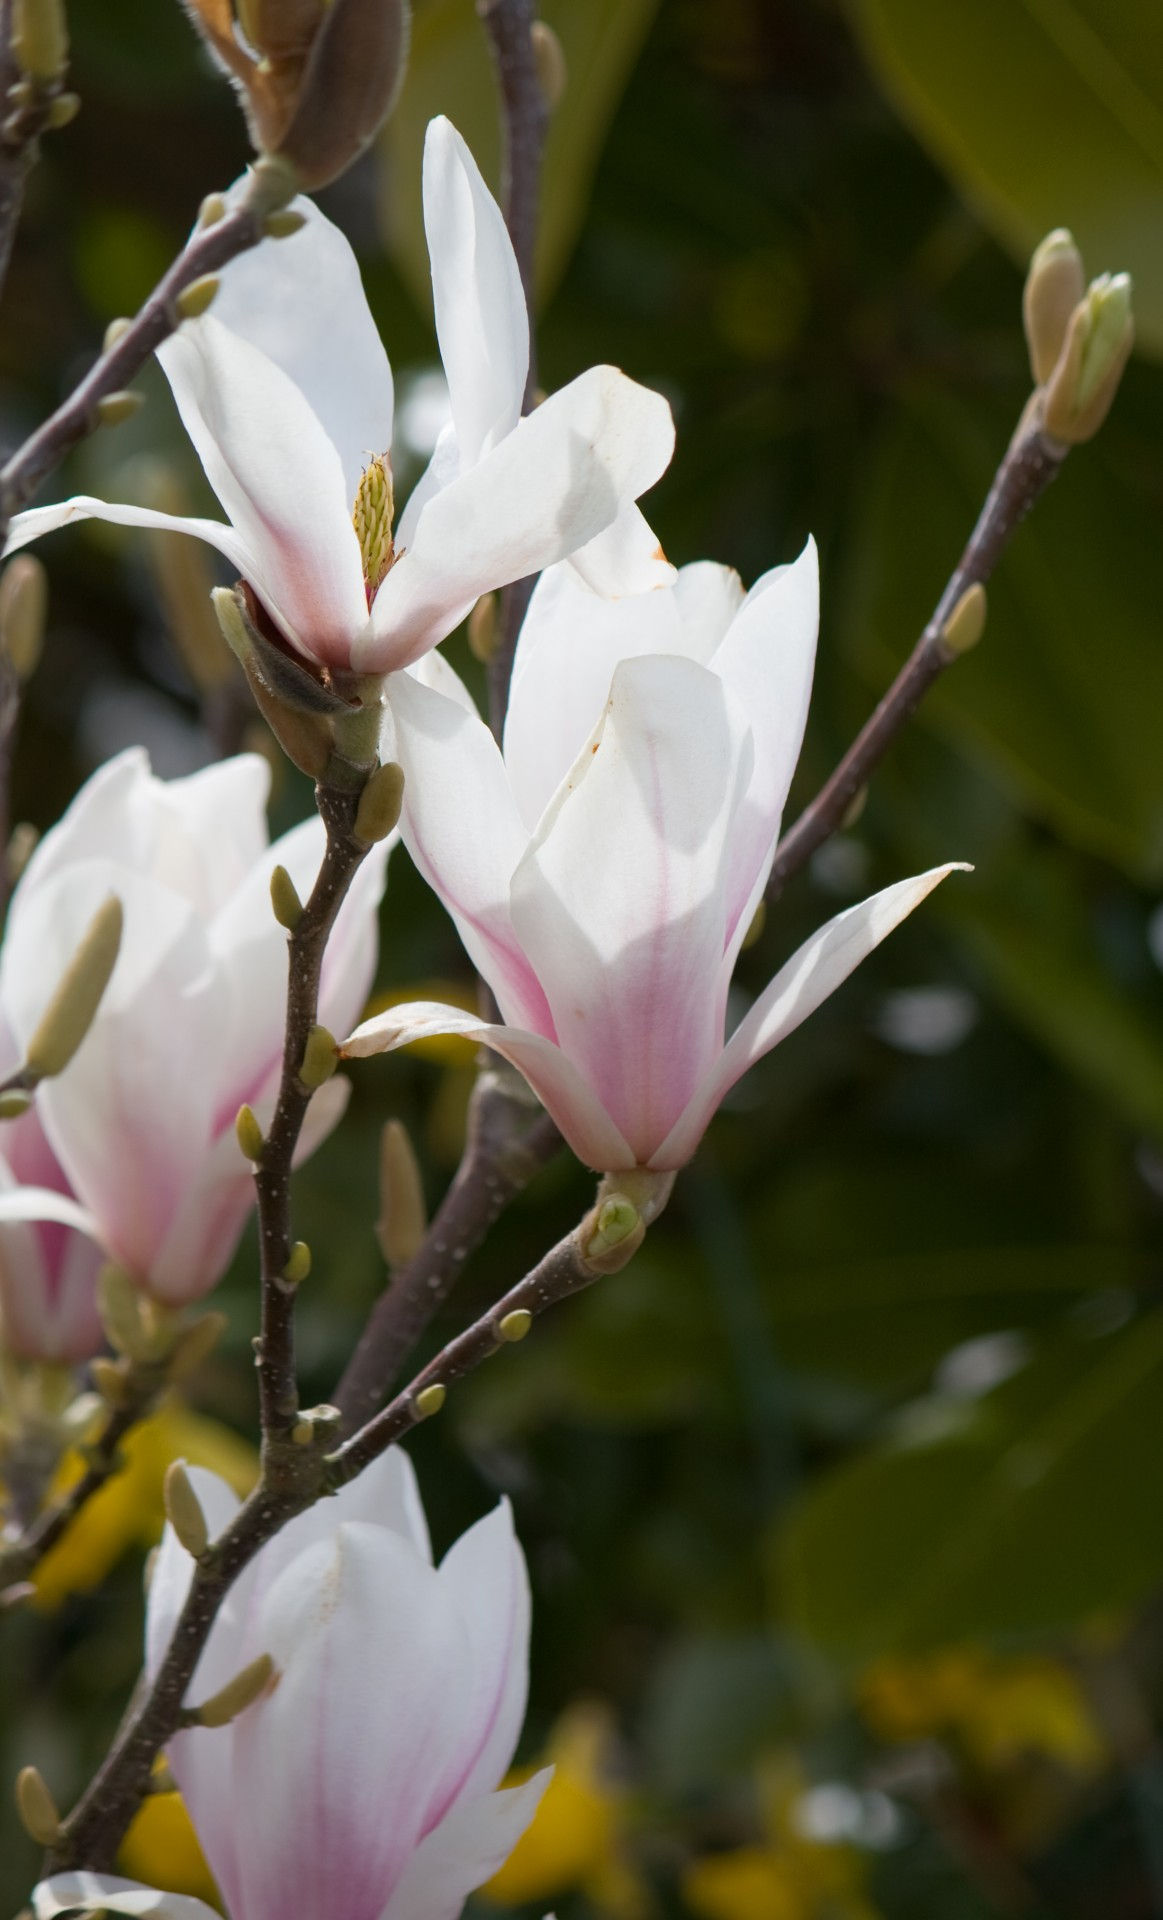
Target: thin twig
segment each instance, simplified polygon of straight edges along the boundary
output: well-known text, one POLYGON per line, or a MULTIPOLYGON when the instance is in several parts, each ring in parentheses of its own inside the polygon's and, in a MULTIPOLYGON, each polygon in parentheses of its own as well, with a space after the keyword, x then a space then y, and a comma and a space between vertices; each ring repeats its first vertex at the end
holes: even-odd
POLYGON ((333 1396, 349 1432, 374 1416, 402 1363, 451 1292, 470 1254, 475 1251, 504 1209, 561 1147, 561 1135, 549 1116, 542 1113, 529 1125, 530 1102, 523 1088, 513 1090, 503 1072, 489 1066, 480 1073, 470 1104, 467 1139, 458 1171, 415 1257, 395 1272, 370 1317, 333 1396))
POLYGON ((959 654, 943 638, 948 620, 970 586, 986 582, 1019 525, 1056 475, 1068 449, 1032 424, 1016 433, 997 472, 968 544, 916 646, 881 702, 821 790, 800 815, 778 845, 767 889, 769 902, 780 896, 787 881, 839 827, 856 797, 927 691, 959 654))
MULTIPOLYGON (((534 260, 537 237, 542 160, 550 113, 537 68, 531 31, 536 14, 531 0, 477 0, 478 11, 487 33, 501 96, 504 137, 502 204, 523 284, 530 321, 529 366, 522 412, 528 413, 534 404, 537 386, 537 362, 534 320, 535 292, 534 260)), ((527 578, 506 586, 501 593, 496 644, 488 668, 489 723, 499 741, 503 729, 517 635, 535 582, 527 578)))
POLYGON ((13 51, 13 0, 0 0, 0 291, 5 283, 22 209, 27 178, 37 158, 39 138, 52 123, 55 108, 64 91, 64 72, 49 81, 36 81, 22 72, 13 51))
POLYGON ((255 1176, 258 1205, 262 1300, 261 1330, 256 1353, 263 1441, 287 1437, 299 1413, 294 1354, 293 1321, 295 1282, 284 1277, 293 1246, 290 1221, 290 1180, 293 1157, 313 1089, 299 1078, 310 1033, 318 1018, 319 987, 324 951, 337 914, 369 846, 354 837, 353 829, 359 792, 320 786, 315 797, 328 839, 314 888, 288 941, 288 988, 283 1065, 275 1110, 255 1176))

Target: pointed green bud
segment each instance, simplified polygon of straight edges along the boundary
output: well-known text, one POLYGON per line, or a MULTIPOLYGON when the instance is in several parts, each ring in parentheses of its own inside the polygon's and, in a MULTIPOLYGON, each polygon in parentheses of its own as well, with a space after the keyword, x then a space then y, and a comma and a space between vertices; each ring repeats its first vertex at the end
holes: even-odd
POLYGON ((11 44, 21 71, 35 81, 49 82, 58 81, 66 69, 68 56, 68 36, 63 0, 13 0, 11 19, 11 44))
POLYGON ((502 1340, 509 1343, 515 1343, 524 1339, 531 1329, 533 1316, 528 1309, 514 1309, 502 1317, 496 1329, 502 1340))
POLYGON ((985 587, 979 582, 974 582, 964 591, 949 615, 941 631, 941 639, 946 648, 955 655, 961 655, 973 649, 981 639, 985 627, 987 612, 987 597, 985 587))
POLYGON ((381 1134, 380 1161, 380 1209, 375 1231, 382 1254, 389 1269, 402 1266, 412 1259, 423 1241, 427 1227, 427 1214, 420 1166, 408 1132, 400 1121, 393 1119, 386 1123, 381 1134))
POLYGON ((131 330, 132 322, 128 317, 120 316, 110 320, 106 328, 103 339, 103 352, 107 353, 131 330))
POLYGON ((1057 365, 1046 386, 1042 419, 1046 433, 1067 445, 1080 444, 1093 437, 1109 412, 1133 346, 1132 283, 1128 274, 1103 275, 1092 284, 1074 312, 1057 365))
POLYGON ((425 1420, 437 1414, 444 1405, 446 1398, 446 1387, 439 1382, 433 1383, 416 1394, 414 1400, 415 1411, 418 1419, 425 1420))
POLYGON ((120 900, 111 894, 97 911, 29 1043, 25 1060, 25 1072, 34 1080, 56 1076, 69 1064, 89 1031, 117 961, 123 928, 123 913, 120 900))
POLYGON ((1081 255, 1068 229, 1056 229, 1039 244, 1032 257, 1023 294, 1023 317, 1033 379, 1036 385, 1043 385, 1052 374, 1065 340, 1073 312, 1084 296, 1086 285, 1081 255))
POLYGON ((175 297, 174 306, 179 318, 183 320, 195 319, 207 311, 215 299, 220 288, 220 277, 215 274, 206 274, 194 280, 175 297))
POLYGON ((221 193, 215 192, 204 197, 200 206, 197 221, 197 228, 204 229, 216 225, 225 217, 227 210, 227 201, 221 193))
POLYGON ((354 838, 366 845, 372 845, 386 838, 397 826, 400 816, 404 786, 403 769, 394 761, 375 767, 363 788, 358 805, 354 827, 354 838))
POLYGON ((544 20, 535 20, 530 27, 530 36, 539 83, 547 109, 551 112, 556 109, 565 91, 568 75, 564 51, 556 32, 544 20))
POLYGON ((80 111, 81 101, 79 95, 74 92, 68 91, 59 94, 53 99, 48 109, 47 124, 51 130, 58 131, 71 124, 80 111))
POLYGON ((287 238, 301 230, 306 223, 306 216, 292 208, 283 208, 268 215, 263 224, 263 231, 266 236, 273 239, 287 238))
POLYGON ((629 1261, 645 1236, 645 1224, 634 1202, 624 1194, 615 1192, 599 1202, 583 1224, 581 1231, 581 1251, 584 1264, 597 1273, 616 1272, 629 1261))
POLYGON ((31 1839, 39 1846, 45 1848, 55 1847, 59 1839, 61 1824, 59 1812, 49 1789, 38 1769, 33 1766, 25 1766, 19 1773, 16 1784, 16 1803, 20 1821, 31 1839))
POLYGON ((144 404, 143 396, 138 392, 126 390, 107 395, 98 401, 95 408, 96 423, 100 426, 114 427, 123 423, 134 416, 144 404))
POLYGON ((166 1516, 179 1543, 196 1561, 202 1558, 209 1544, 209 1532, 206 1519, 184 1462, 176 1459, 167 1468, 163 1483, 163 1499, 166 1516))
POLYGON ((326 1027, 316 1023, 309 1031, 297 1077, 303 1086, 313 1088, 321 1086, 332 1077, 339 1064, 337 1044, 333 1035, 326 1027))
POLYGON ((245 1158, 256 1165, 261 1162, 265 1149, 265 1139, 260 1125, 251 1107, 244 1103, 239 1109, 236 1116, 235 1129, 239 1146, 245 1158))
POLYGON ((344 705, 307 672, 264 638, 252 622, 247 610, 244 587, 213 589, 210 598, 224 638, 243 669, 260 712, 295 766, 315 780, 321 777, 328 766, 334 749, 334 733, 330 717, 344 705))
POLYGON ((311 1250, 307 1242, 299 1240, 293 1243, 287 1262, 283 1269, 282 1278, 291 1285, 301 1284, 310 1274, 312 1263, 311 1250))
POLYGON ((34 671, 40 659, 47 611, 47 576, 42 564, 32 554, 18 554, 7 566, 0 577, 0 642, 19 680, 26 681, 34 671))
POLYGON ((270 881, 270 893, 273 912, 277 922, 289 932, 294 932, 302 917, 303 906, 294 882, 284 866, 276 865, 272 871, 270 881))
POLYGON ((27 1091, 13 1087, 0 1095, 0 1121, 19 1118, 28 1111, 32 1103, 32 1095, 27 1091))
POLYGON ((228 1724, 255 1702, 269 1688, 276 1671, 272 1657, 264 1653, 251 1662, 220 1690, 197 1708, 190 1710, 190 1723, 206 1727, 220 1727, 228 1724))

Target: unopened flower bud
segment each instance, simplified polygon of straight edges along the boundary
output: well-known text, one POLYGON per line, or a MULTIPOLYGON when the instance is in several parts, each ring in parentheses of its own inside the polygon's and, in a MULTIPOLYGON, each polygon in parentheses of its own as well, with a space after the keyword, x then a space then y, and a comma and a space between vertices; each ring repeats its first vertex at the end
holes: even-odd
POLYGON ((213 589, 211 600, 224 638, 242 666, 261 714, 295 766, 317 780, 329 765, 335 745, 331 718, 344 705, 304 668, 264 638, 249 614, 244 587, 213 589))
POLYGON ((215 274, 206 274, 195 279, 176 296, 174 305, 179 318, 183 320, 195 319, 207 311, 215 299, 220 288, 220 277, 215 274))
POLYGON ((290 1284, 299 1285, 310 1275, 312 1261, 311 1249, 306 1241, 299 1240, 293 1243, 290 1254, 282 1272, 283 1279, 290 1284))
POLYGON ((225 217, 227 210, 227 201, 221 193, 215 192, 204 197, 199 208, 197 223, 198 229, 204 229, 216 224, 225 217))
POLYGON ((267 216, 263 224, 264 234, 269 238, 276 239, 287 238, 300 231, 306 223, 306 215, 292 208, 285 208, 276 211, 267 216))
POLYGON ((251 1107, 245 1103, 239 1108, 235 1122, 235 1130, 239 1146, 245 1158, 255 1164, 261 1163, 265 1148, 265 1141, 261 1127, 251 1107))
POLYGON ((144 397, 136 391, 126 390, 108 394, 96 402, 95 416, 98 426, 114 427, 123 423, 134 416, 144 404, 144 397))
POLYGON ((417 1416, 421 1421, 427 1419, 438 1413, 444 1405, 446 1397, 446 1387, 437 1381, 418 1392, 414 1400, 414 1405, 417 1416))
POLYGON ((276 920, 289 932, 293 932, 302 918, 303 906, 293 880, 284 865, 276 865, 272 871, 270 881, 270 892, 272 907, 276 920))
POLYGON ((1050 436, 1068 445, 1083 443, 1094 435, 1108 414, 1133 345, 1132 283, 1128 274, 1104 275, 1093 282, 1074 312, 1058 362, 1045 388, 1043 427, 1050 436))
POLYGON ((246 1666, 228 1683, 199 1707, 190 1711, 190 1719, 195 1724, 206 1727, 220 1727, 228 1724, 255 1702, 269 1687, 275 1674, 274 1662, 270 1655, 263 1653, 246 1666))
POLYGON ((0 1095, 0 1121, 21 1118, 28 1110, 32 1103, 32 1095, 27 1091, 17 1088, 11 1088, 0 1095))
POLYGON ((68 56, 68 34, 63 0, 13 0, 11 39, 12 48, 21 69, 30 79, 40 82, 58 81, 66 68, 68 56))
POLYGON ((58 131, 71 124, 80 111, 81 101, 78 93, 67 91, 57 94, 48 107, 47 122, 49 129, 58 131))
POLYGON ((209 1531, 205 1516, 183 1460, 174 1460, 168 1466, 163 1483, 163 1498, 166 1515, 174 1534, 183 1548, 196 1560, 200 1559, 209 1546, 209 1531))
POLYGON ((423 1241, 427 1227, 427 1214, 420 1168, 408 1131, 399 1120, 386 1122, 381 1135, 380 1166, 380 1209, 375 1231, 382 1254, 389 1269, 404 1265, 413 1258, 423 1241))
POLYGON ((979 582, 973 582, 961 595, 948 617, 941 631, 941 639, 947 650, 956 655, 961 655, 973 649, 981 639, 985 627, 987 612, 987 596, 985 587, 979 582))
POLYGON ((335 1072, 339 1063, 337 1044, 334 1036, 324 1025, 316 1024, 309 1031, 297 1077, 303 1086, 313 1088, 321 1087, 335 1072))
POLYGON ((598 1202, 579 1231, 580 1251, 585 1266, 597 1274, 616 1272, 626 1265, 645 1237, 645 1223, 633 1200, 618 1191, 598 1202))
POLYGON ((527 1309, 514 1309, 502 1317, 497 1326, 497 1330, 502 1340, 508 1343, 515 1343, 524 1339, 531 1330, 533 1314, 527 1309))
POLYGON ((361 793, 353 829, 355 838, 367 846, 383 840, 395 829, 400 817, 404 785, 403 768, 394 762, 388 762, 375 768, 368 778, 361 793))
POLYGON ((530 35, 540 88, 550 113, 557 107, 564 93, 568 77, 565 57, 561 42, 553 28, 542 20, 536 20, 531 24, 530 35))
POLYGON ((103 352, 108 353, 130 330, 133 322, 125 316, 118 316, 108 322, 103 338, 103 352))
POLYGON ((6 567, 0 577, 0 643, 20 681, 26 681, 38 665, 42 648, 47 608, 47 577, 42 564, 32 554, 18 554, 6 567))
POLYGON ((122 936, 123 914, 120 900, 112 894, 98 909, 27 1046, 24 1069, 33 1080, 56 1076, 69 1064, 88 1033, 116 964, 122 936))
POLYGON ((1084 296, 1086 284, 1081 255, 1069 230, 1055 229, 1039 245, 1032 256, 1023 295, 1023 317, 1033 379, 1039 387, 1048 380, 1058 360, 1074 310, 1084 296))
POLYGON ((31 1839, 39 1846, 47 1848, 55 1846, 60 1836, 60 1816, 52 1795, 38 1769, 33 1766, 25 1766, 19 1773, 16 1784, 16 1802, 21 1823, 31 1839))

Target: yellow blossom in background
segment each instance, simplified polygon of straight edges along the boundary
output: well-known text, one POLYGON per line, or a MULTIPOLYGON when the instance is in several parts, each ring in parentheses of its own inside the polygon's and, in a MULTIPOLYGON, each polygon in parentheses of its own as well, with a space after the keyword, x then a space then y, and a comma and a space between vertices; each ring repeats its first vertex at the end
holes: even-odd
MULTIPOLYGON (((377 994, 368 1003, 360 1019, 365 1020, 411 1001, 428 1000, 443 1002, 474 1014, 479 1012, 474 989, 462 980, 426 979, 377 994)), ((402 1050, 447 1066, 473 1067, 479 1050, 476 1042, 458 1035, 436 1035, 411 1042, 402 1050)))
POLYGON ((863 1889, 865 1866, 859 1851, 848 1844, 818 1840, 803 1830, 797 1816, 806 1785, 797 1763, 775 1759, 762 1770, 759 1782, 760 1819, 765 1841, 702 1857, 686 1869, 682 1882, 683 1897, 697 1920, 878 1920, 877 1910, 868 1902, 863 1889))
POLYGON ((1041 1756, 1075 1773, 1097 1773, 1107 1761, 1107 1749, 1080 1685, 1066 1664, 1043 1656, 1004 1658, 970 1646, 917 1658, 881 1660, 866 1671, 859 1688, 860 1707, 869 1726, 883 1739, 905 1741, 937 1736, 958 1742, 970 1762, 984 1769, 1010 1767, 1026 1756, 1041 1756))
POLYGON ((152 1793, 142 1804, 127 1833, 118 1856, 118 1872, 164 1891, 194 1896, 222 1908, 220 1898, 180 1795, 176 1792, 152 1793))
MULTIPOLYGON (((123 1554, 133 1545, 152 1546, 160 1537, 164 1520, 162 1487, 166 1470, 176 1457, 216 1471, 241 1495, 247 1494, 257 1478, 258 1456, 253 1448, 223 1424, 196 1414, 174 1398, 128 1434, 123 1447, 125 1464, 84 1507, 59 1543, 45 1557, 33 1575, 37 1604, 48 1611, 60 1605, 69 1594, 88 1591, 99 1585, 123 1554)), ((85 1464, 77 1452, 66 1454, 50 1492, 55 1498, 80 1479, 85 1464)))
POLYGON ((605 1705, 584 1701, 569 1708, 556 1723, 545 1752, 534 1766, 513 1774, 504 1784, 513 1786, 549 1761, 556 1769, 531 1824, 500 1871, 480 1891, 477 1899, 497 1905, 519 1904, 581 1890, 599 1913, 611 1920, 638 1920, 652 1909, 646 1889, 622 1856, 621 1845, 626 1826, 625 1793, 611 1783, 609 1761, 613 1745, 612 1717, 605 1705))

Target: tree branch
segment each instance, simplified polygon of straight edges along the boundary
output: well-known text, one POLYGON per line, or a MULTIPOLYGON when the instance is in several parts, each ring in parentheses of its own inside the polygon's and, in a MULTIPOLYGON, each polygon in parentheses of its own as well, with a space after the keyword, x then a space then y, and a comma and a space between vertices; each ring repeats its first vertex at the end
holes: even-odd
POLYGON ((470 1254, 475 1251, 504 1209, 561 1147, 561 1135, 548 1115, 541 1113, 529 1124, 530 1104, 524 1088, 512 1089, 503 1071, 489 1066, 480 1073, 470 1103, 467 1140, 458 1171, 415 1257, 392 1274, 389 1286, 375 1306, 333 1396, 349 1432, 374 1416, 401 1364, 452 1291, 470 1254))
POLYGON ((950 618, 970 586, 986 583, 1019 525, 1057 473, 1069 449, 1033 424, 1019 427, 998 470, 973 532, 918 642, 883 699, 823 787, 784 836, 777 849, 767 888, 767 900, 777 900, 788 880, 839 827, 860 790, 933 683, 960 655, 944 636, 950 618))
POLYGON ((57 114, 66 115, 77 103, 64 97, 64 73, 51 80, 35 80, 22 72, 13 51, 13 0, 0 0, 0 291, 5 283, 22 209, 27 178, 37 158, 39 137, 56 121, 57 114))

